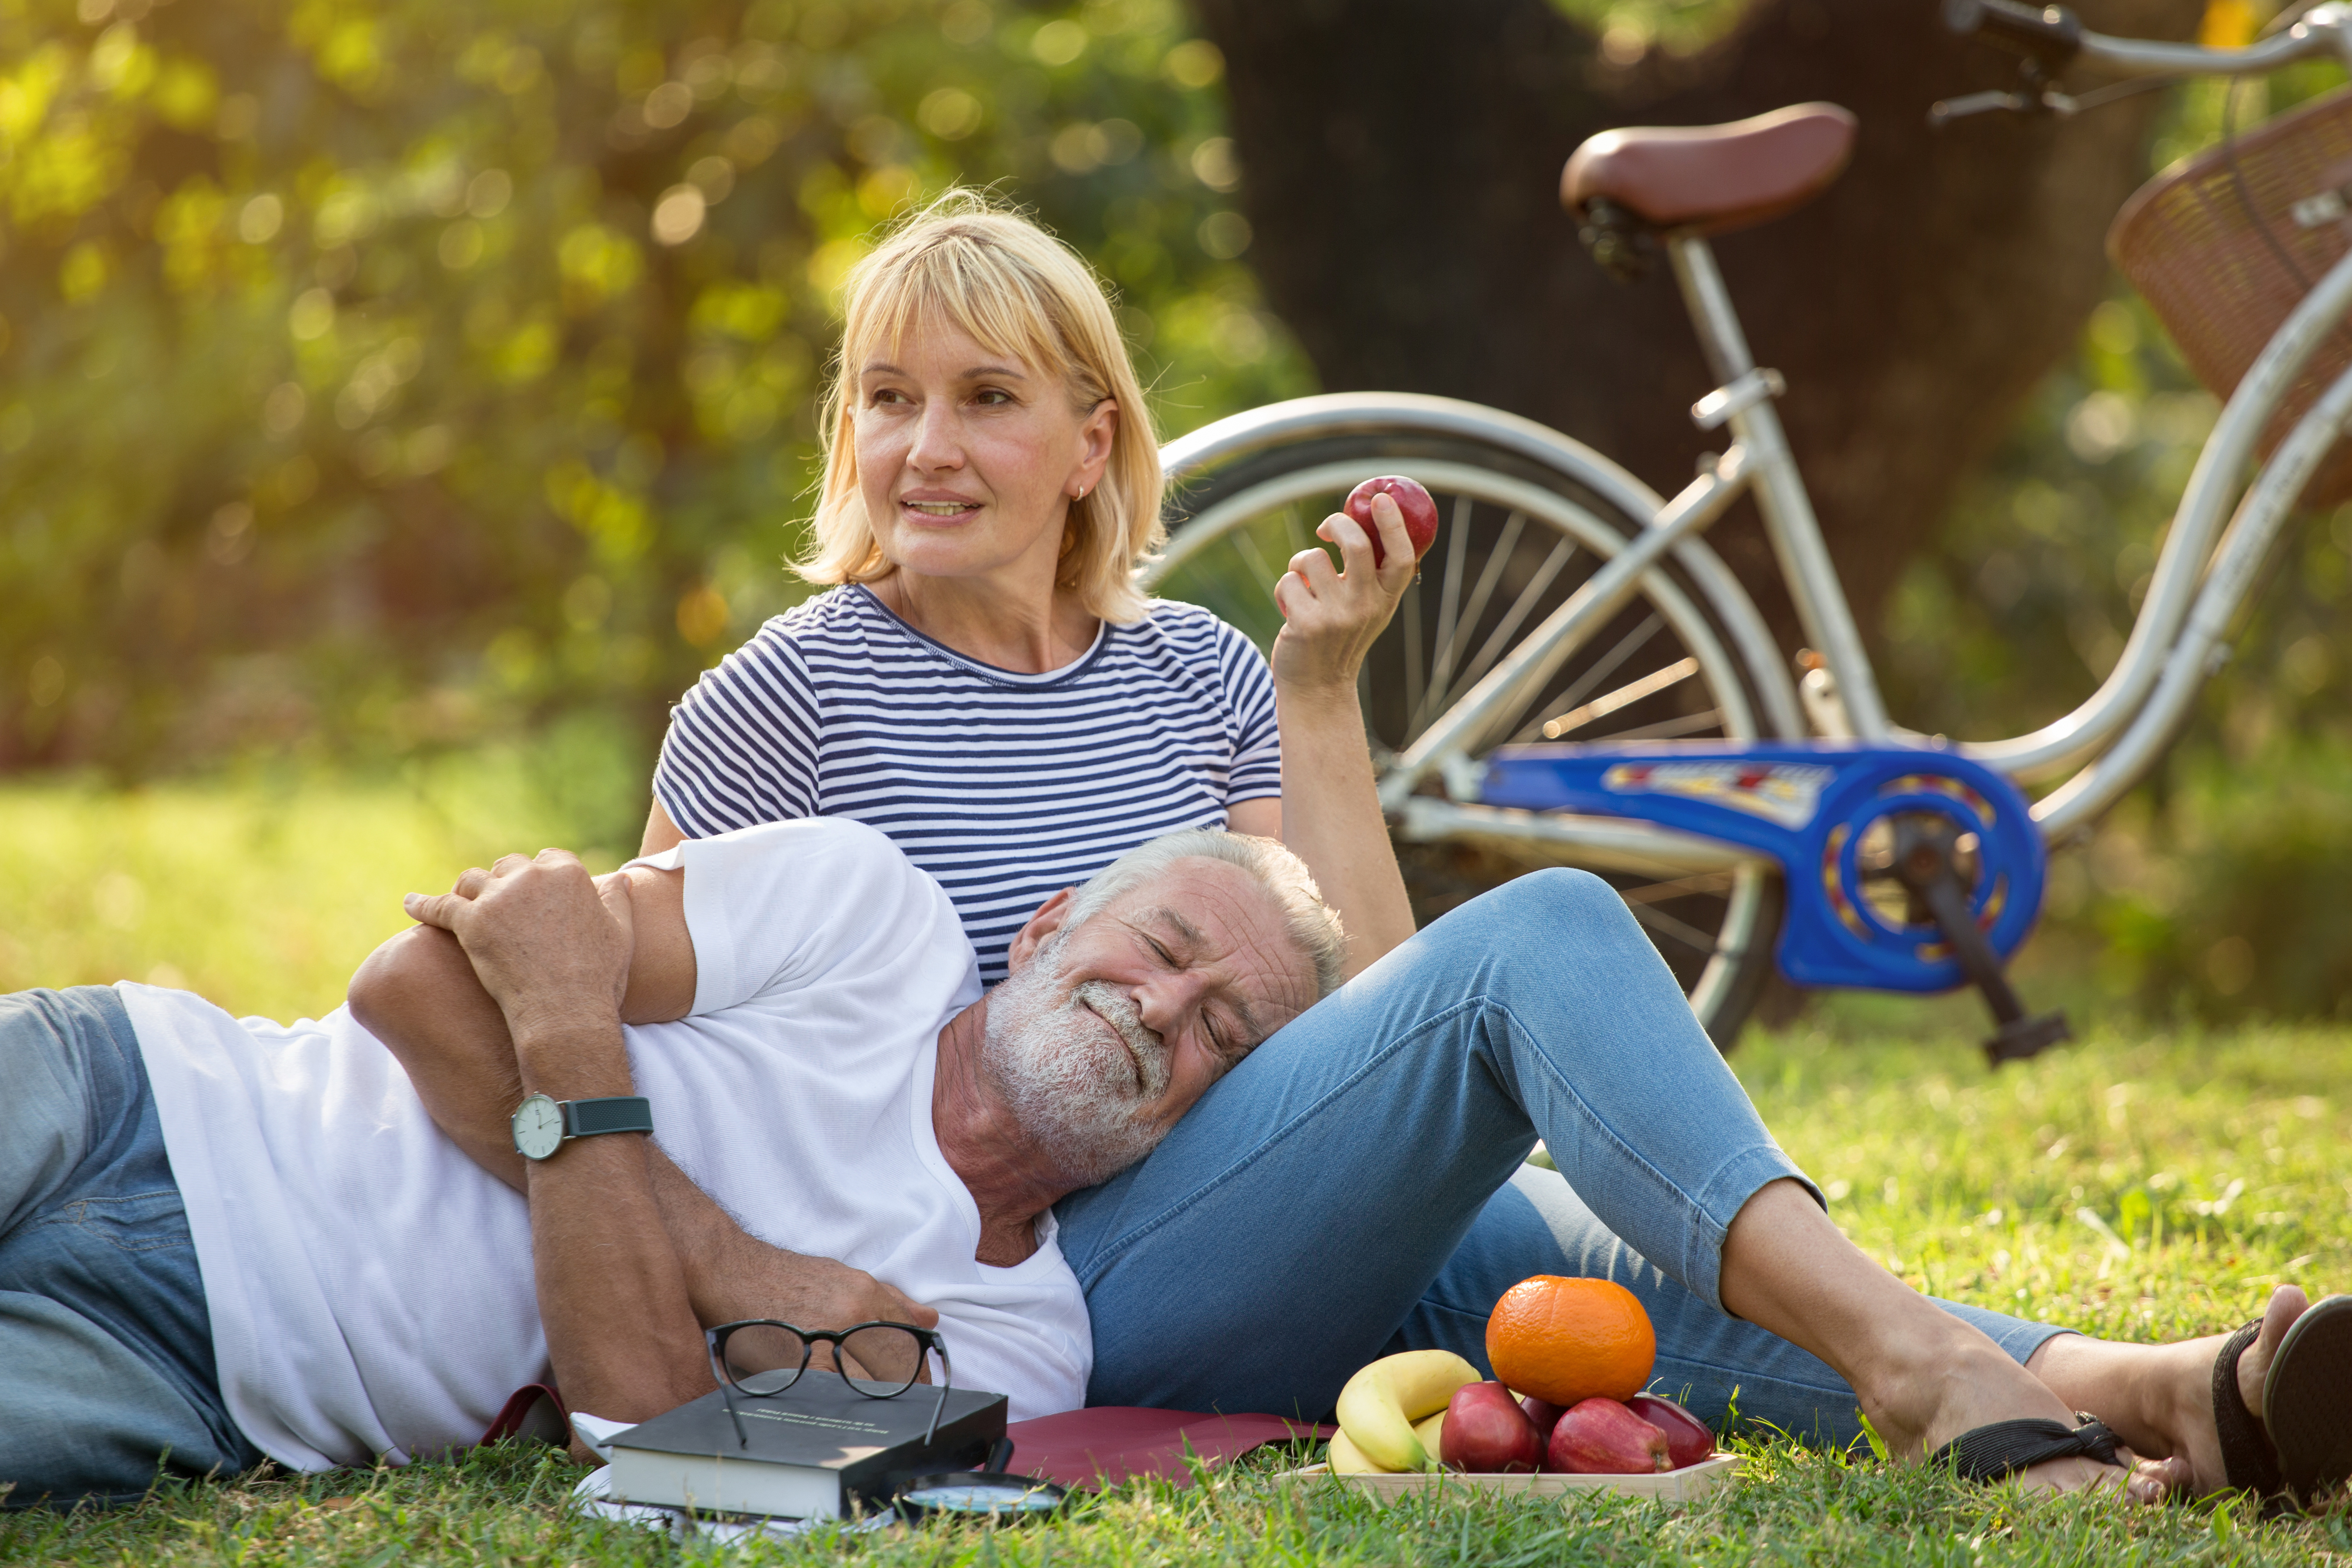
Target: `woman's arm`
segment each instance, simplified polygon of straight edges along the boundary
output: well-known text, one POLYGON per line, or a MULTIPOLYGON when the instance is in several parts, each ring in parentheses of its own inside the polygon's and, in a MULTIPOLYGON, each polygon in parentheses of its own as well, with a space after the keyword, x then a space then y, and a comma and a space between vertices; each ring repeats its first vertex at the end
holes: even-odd
MULTIPOLYGON (((1382 494, 1372 504, 1386 555, 1376 569, 1369 536, 1346 514, 1333 513, 1317 531, 1342 552, 1344 574, 1319 550, 1301 551, 1275 591, 1286 621, 1273 653, 1283 780, 1279 837, 1307 864, 1328 901, 1339 910, 1349 936, 1348 976, 1355 974, 1413 934, 1414 921, 1379 800, 1356 685, 1360 664, 1417 573, 1416 560, 1395 501, 1382 494)), ((1233 824, 1242 832, 1268 815, 1261 801, 1236 806, 1233 824)))
POLYGON ((638 852, 640 858, 648 858, 661 854, 683 841, 685 836, 669 816, 657 797, 652 804, 638 852))

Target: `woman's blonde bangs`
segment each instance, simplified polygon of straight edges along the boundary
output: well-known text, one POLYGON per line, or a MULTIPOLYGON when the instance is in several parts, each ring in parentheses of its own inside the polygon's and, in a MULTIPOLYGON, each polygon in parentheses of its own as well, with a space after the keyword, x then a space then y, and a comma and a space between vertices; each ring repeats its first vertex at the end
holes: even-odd
POLYGON ((852 437, 854 369, 878 353, 894 356, 908 337, 937 322, 952 325, 986 349, 1063 382, 1082 410, 1109 397, 1120 414, 1108 466, 1097 487, 1069 507, 1058 585, 1076 591, 1091 615, 1122 624, 1141 619, 1149 605, 1132 583, 1136 561, 1165 542, 1160 517, 1161 474, 1149 411, 1102 284, 1080 257, 1024 217, 995 206, 978 192, 950 191, 899 226, 851 270, 844 288, 844 335, 822 407, 825 461, 811 548, 793 566, 805 580, 827 584, 873 581, 889 571, 863 510, 852 437))

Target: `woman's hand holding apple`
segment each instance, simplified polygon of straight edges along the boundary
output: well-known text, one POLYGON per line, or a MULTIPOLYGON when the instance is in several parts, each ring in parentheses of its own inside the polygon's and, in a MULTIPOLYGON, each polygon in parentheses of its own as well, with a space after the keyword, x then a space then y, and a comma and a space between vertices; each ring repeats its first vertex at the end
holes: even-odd
MULTIPOLYGON (((1328 552, 1310 548, 1295 554, 1274 593, 1286 623, 1274 648, 1273 666, 1277 681, 1301 690, 1347 691, 1352 709, 1355 680, 1365 655, 1388 623, 1417 573, 1418 547, 1425 547, 1407 516, 1413 499, 1369 487, 1400 480, 1374 481, 1360 487, 1345 510, 1327 516, 1316 532, 1340 551, 1340 567, 1336 569, 1328 552)), ((1405 479, 1414 491, 1433 525, 1435 513, 1425 490, 1405 479)))

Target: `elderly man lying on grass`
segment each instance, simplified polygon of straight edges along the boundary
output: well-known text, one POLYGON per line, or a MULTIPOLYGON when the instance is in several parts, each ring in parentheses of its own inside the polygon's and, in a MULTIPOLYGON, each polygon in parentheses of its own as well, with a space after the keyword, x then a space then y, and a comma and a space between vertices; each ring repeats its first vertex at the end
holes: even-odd
POLYGON ((1735 1383, 1744 1408, 1801 1433, 1850 1431, 1856 1400, 1894 1447, 1914 1458, 1963 1436, 1963 1467, 2074 1487, 2141 1453, 2134 1495, 2276 1481, 2255 1465, 2308 1465, 2307 1444, 2273 1457, 2255 1419, 2272 1363, 2340 1404, 2342 1316, 2282 1289, 2256 1333, 2164 1347, 2116 1345, 1928 1302, 1872 1264, 1834 1229, 1696 1027, 1666 971, 1605 885, 1570 872, 1528 877, 1449 916, 1332 996, 1340 934, 1297 862, 1274 843, 1196 832, 1157 840, 1042 906, 1013 947, 1013 978, 985 996, 945 895, 870 829, 810 820, 688 843, 597 884, 560 851, 468 874, 361 971, 349 1012, 285 1030, 151 988, 25 994, 0 1004, 0 1073, 37 1090, 0 1110, 0 1474, 21 1501, 135 1492, 161 1460, 182 1471, 395 1460, 469 1441, 511 1387, 553 1371, 574 1409, 643 1418, 709 1387, 700 1325, 755 1315, 833 1330, 876 1319, 940 1329, 964 1384, 1009 1393, 1016 1417, 1095 1402, 1322 1413, 1353 1369, 1389 1349, 1443 1344, 1483 1363, 1482 1320, 1500 1290, 1529 1273, 1608 1272, 1641 1294, 1659 1329, 1662 1382, 1712 1414, 1735 1383), (653 1132, 533 1140, 532 1108, 644 1096, 653 1132), (1509 1257, 1458 1248, 1474 1214, 1496 1203, 1514 1216, 1509 1257), (1518 1170, 1541 1134, 1566 1176, 1518 1170))

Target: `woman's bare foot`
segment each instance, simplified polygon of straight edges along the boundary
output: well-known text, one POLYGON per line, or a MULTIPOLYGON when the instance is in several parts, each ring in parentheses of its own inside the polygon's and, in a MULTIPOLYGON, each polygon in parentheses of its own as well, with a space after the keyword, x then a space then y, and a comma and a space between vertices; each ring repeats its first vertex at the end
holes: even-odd
MULTIPOLYGON (((2164 1345, 2130 1344, 2062 1334, 2043 1343, 2026 1366, 2061 1399, 2104 1420, 2128 1446, 2147 1458, 2131 1480, 2132 1495, 2156 1500, 2168 1493, 2202 1497, 2229 1486, 2211 1402, 2214 1361, 2228 1336, 2211 1336, 2164 1345)), ((2307 1308, 2309 1300, 2299 1287, 2283 1284, 2270 1297, 2257 1339, 2241 1353, 2237 1370, 2238 1393, 2259 1424, 2266 1373, 2287 1331, 2307 1308)))

